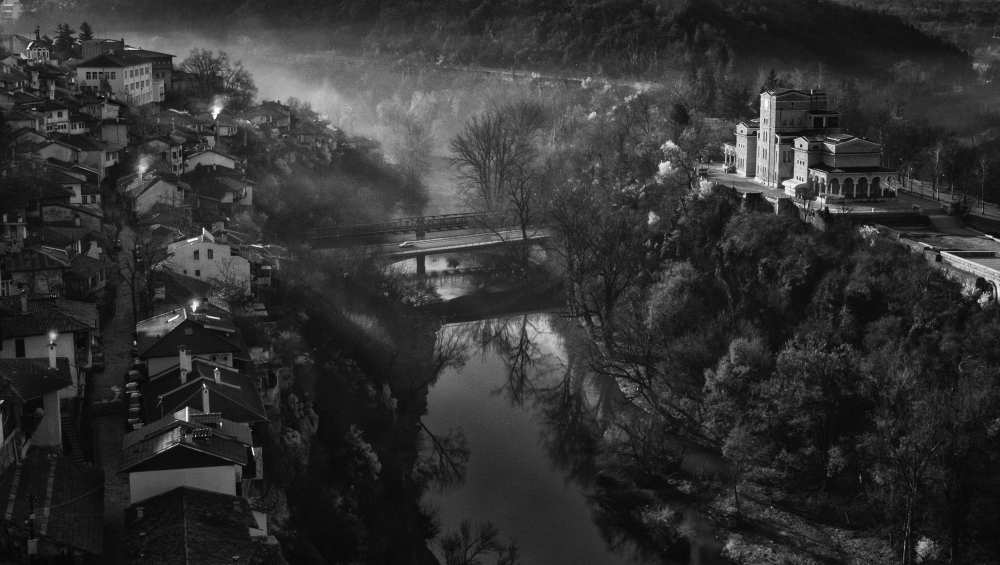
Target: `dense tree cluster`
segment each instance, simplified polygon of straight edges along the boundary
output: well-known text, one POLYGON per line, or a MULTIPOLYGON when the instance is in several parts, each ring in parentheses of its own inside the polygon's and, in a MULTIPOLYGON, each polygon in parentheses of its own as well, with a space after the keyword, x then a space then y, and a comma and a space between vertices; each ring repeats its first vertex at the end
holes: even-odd
MULTIPOLYGON (((863 238, 847 228, 820 232, 793 218, 740 210, 734 196, 720 191, 684 200, 654 261, 642 253, 617 248, 604 255, 605 264, 590 263, 586 270, 569 269, 575 303, 585 313, 593 312, 593 334, 601 346, 596 367, 616 380, 634 401, 669 435, 719 450, 732 467, 733 510, 739 514, 741 485, 764 485, 837 525, 875 531, 897 546, 902 563, 915 562, 917 539, 932 540, 955 563, 996 555, 997 523, 989 511, 1000 495, 993 480, 1000 458, 995 442, 1000 412, 1000 387, 995 375, 1000 359, 991 343, 1000 332, 1000 312, 963 296, 958 285, 907 249, 880 238, 863 238)), ((602 215, 597 208, 588 210, 588 242, 615 239, 639 251, 650 235, 629 238, 617 230, 612 207, 602 215)), ((586 250, 574 243, 582 234, 567 232, 567 253, 575 261, 586 261, 586 250)), ((668 460, 648 459, 630 472, 647 474, 649 466, 671 467, 668 460)), ((663 441, 643 429, 624 442, 663 441)))

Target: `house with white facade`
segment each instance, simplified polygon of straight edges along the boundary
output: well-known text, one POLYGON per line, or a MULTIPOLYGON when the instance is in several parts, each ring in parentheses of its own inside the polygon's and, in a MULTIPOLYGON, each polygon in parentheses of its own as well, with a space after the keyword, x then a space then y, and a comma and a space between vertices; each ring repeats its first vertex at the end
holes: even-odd
POLYGON ((105 53, 80 63, 76 70, 77 83, 81 90, 95 93, 108 91, 127 104, 138 106, 163 100, 162 80, 157 86, 153 73, 151 60, 123 52, 105 53))
POLYGON ((232 496, 244 496, 249 490, 249 482, 261 478, 261 453, 259 448, 254 450, 250 424, 234 422, 225 418, 218 412, 211 412, 210 397, 207 385, 202 385, 195 390, 203 405, 202 409, 184 408, 128 433, 124 438, 121 472, 128 475, 130 503, 134 504, 180 487, 194 488, 232 496))
POLYGON ((163 267, 176 273, 212 283, 215 287, 232 292, 246 294, 250 292, 251 268, 248 260, 238 255, 235 248, 227 243, 218 242, 212 234, 203 229, 201 235, 168 244, 167 248, 168 258, 162 263, 163 267))
POLYGON ((81 371, 91 365, 91 344, 99 326, 96 304, 59 299, 29 300, 24 292, 20 296, 9 299, 0 305, 0 359, 47 359, 53 356, 66 359, 68 363, 68 373, 70 380, 62 394, 62 398, 71 398, 82 394, 83 381, 81 371))
POLYGON ((140 321, 136 326, 138 357, 146 362, 148 375, 154 375, 181 364, 186 355, 228 367, 236 367, 249 358, 240 333, 227 313, 206 304, 191 303, 140 321))
POLYGON ((191 154, 186 157, 184 167, 185 172, 192 172, 200 166, 207 167, 222 167, 235 170, 240 164, 239 159, 225 153, 213 149, 209 149, 191 154))
POLYGON ((131 200, 135 212, 140 215, 147 214, 158 204, 164 204, 177 208, 185 203, 185 192, 179 183, 169 181, 154 174, 147 173, 143 179, 126 193, 127 197, 131 200))

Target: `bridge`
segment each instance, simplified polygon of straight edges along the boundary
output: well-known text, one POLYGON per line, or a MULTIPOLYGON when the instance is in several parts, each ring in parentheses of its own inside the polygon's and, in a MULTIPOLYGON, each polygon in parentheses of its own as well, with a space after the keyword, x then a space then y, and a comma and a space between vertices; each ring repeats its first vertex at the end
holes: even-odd
POLYGON ((500 215, 481 213, 456 213, 427 216, 407 217, 385 222, 353 225, 333 228, 324 228, 313 230, 307 237, 314 248, 323 248, 358 245, 363 242, 392 235, 413 233, 415 239, 421 239, 426 233, 475 229, 481 229, 489 225, 504 221, 500 215))
POLYGON ((503 215, 479 213, 460 213, 454 214, 401 218, 393 221, 313 230, 309 236, 310 243, 316 249, 367 246, 380 258, 391 261, 415 259, 417 263, 417 275, 426 274, 425 258, 429 256, 535 243, 550 239, 554 232, 548 228, 530 228, 525 235, 519 227, 510 227, 510 220, 503 215), (427 232, 469 231, 473 233, 454 234, 433 238, 426 238, 427 232), (404 241, 386 241, 391 235, 412 234, 413 239, 404 241), (487 229, 491 224, 505 226, 491 229, 487 229))

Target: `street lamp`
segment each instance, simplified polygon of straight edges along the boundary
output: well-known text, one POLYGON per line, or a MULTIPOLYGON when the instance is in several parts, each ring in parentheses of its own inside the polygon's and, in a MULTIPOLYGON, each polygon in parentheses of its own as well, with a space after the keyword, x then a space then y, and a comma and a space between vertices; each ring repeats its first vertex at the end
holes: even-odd
POLYGON ((49 344, 48 347, 48 363, 50 369, 57 369, 57 363, 56 344, 59 335, 56 329, 51 329, 48 333, 49 344))

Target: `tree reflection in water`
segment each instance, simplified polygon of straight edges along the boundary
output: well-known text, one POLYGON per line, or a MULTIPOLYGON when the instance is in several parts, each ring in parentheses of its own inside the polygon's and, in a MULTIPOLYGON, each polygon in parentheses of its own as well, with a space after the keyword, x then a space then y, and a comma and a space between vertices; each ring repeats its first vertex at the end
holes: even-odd
POLYGON ((462 367, 473 354, 494 355, 504 362, 507 380, 493 394, 503 395, 512 405, 529 407, 540 416, 543 446, 554 464, 582 489, 593 512, 593 518, 606 542, 619 554, 631 556, 636 562, 713 563, 718 550, 704 551, 704 546, 714 546, 710 529, 693 509, 694 499, 677 487, 684 447, 666 430, 658 429, 636 407, 628 402, 614 378, 591 368, 595 351, 573 320, 552 315, 536 314, 446 326, 439 332, 437 355, 439 369, 462 367))

